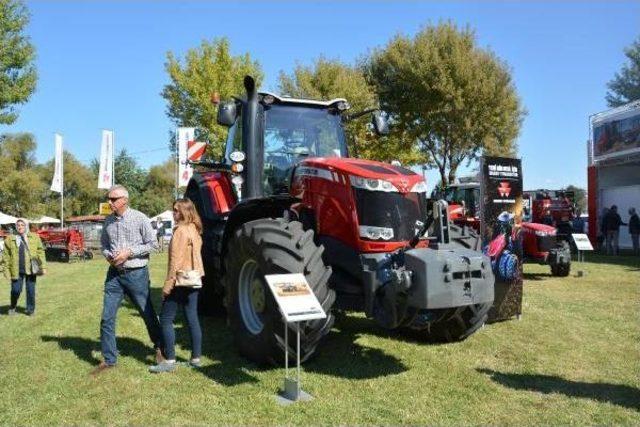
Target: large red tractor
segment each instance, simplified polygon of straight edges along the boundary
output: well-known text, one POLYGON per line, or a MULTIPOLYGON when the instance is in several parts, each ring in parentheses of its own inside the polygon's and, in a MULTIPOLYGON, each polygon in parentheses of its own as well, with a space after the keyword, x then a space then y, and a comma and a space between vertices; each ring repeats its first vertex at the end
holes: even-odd
POLYGON ((476 331, 485 321, 494 296, 494 278, 488 258, 478 251, 478 240, 475 234, 449 224, 446 203, 426 199, 426 185, 419 175, 408 169, 379 162, 348 158, 343 122, 372 112, 375 132, 386 133, 386 122, 380 113, 373 110, 348 116, 348 103, 343 99, 320 101, 295 99, 257 92, 253 79, 248 76, 245 80, 246 96, 219 106, 218 123, 229 127, 225 158, 221 162, 200 164, 186 190, 186 196, 193 200, 204 222, 203 254, 206 272, 202 299, 207 308, 222 304, 226 310, 229 324, 240 352, 258 363, 274 363, 284 357, 284 324, 264 279, 267 274, 303 273, 328 315, 327 319, 304 322, 301 328, 301 356, 303 360, 311 356, 334 322, 333 308, 362 310, 379 324, 390 330, 414 330, 426 338, 441 340, 461 340, 476 331))
MULTIPOLYGON (((553 276, 568 276, 570 272, 571 254, 569 242, 571 230, 570 222, 573 212, 570 192, 558 193, 551 197, 548 191, 543 193, 537 192, 525 192, 524 197, 526 199, 525 208, 529 213, 520 225, 524 261, 542 264, 549 264, 553 276), (557 225, 544 224, 544 216, 548 210, 552 216, 548 222, 557 225)), ((466 226, 480 232, 480 184, 475 177, 460 178, 460 182, 449 185, 441 196, 449 202, 451 222, 459 226, 466 226)))

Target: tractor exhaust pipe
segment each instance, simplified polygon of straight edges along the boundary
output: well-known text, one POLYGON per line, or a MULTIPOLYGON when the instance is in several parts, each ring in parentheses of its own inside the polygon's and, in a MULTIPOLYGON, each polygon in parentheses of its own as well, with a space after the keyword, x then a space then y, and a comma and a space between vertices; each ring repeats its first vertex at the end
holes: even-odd
POLYGON ((247 157, 246 164, 254 166, 246 168, 245 185, 245 198, 248 199, 263 197, 263 190, 261 182, 261 172, 263 168, 263 156, 262 147, 259 140, 258 127, 258 116, 259 106, 255 80, 250 75, 244 76, 244 85, 247 97, 243 104, 242 119, 244 132, 242 136, 243 151, 245 152, 247 157))

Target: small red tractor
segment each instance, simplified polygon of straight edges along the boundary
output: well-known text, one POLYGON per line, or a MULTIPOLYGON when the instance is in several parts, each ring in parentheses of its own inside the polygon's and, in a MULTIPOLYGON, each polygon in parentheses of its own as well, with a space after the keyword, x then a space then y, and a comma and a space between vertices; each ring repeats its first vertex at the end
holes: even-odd
POLYGON ((462 340, 478 330, 485 321, 494 297, 494 278, 489 259, 479 251, 478 235, 449 223, 446 202, 427 199, 425 181, 411 170, 385 163, 349 158, 343 124, 366 114, 372 114, 373 128, 379 134, 386 134, 387 124, 383 114, 373 109, 351 115, 346 114, 349 107, 345 99, 322 101, 289 98, 256 91, 253 78, 246 76, 245 83, 246 95, 219 105, 218 123, 229 127, 225 156, 220 162, 195 163, 196 171, 184 194, 193 201, 203 221, 203 254, 205 273, 201 310, 224 306, 237 346, 242 354, 259 363, 274 363, 283 359, 286 350, 293 354, 293 348, 284 349, 284 325, 275 301, 267 287, 265 274, 303 273, 328 316, 324 319, 301 323, 301 360, 311 356, 334 323, 334 308, 362 311, 384 328, 397 331, 411 330, 426 339, 443 340, 462 340))
POLYGON ((38 230, 37 233, 41 239, 45 250, 45 257, 49 260, 68 262, 73 258, 88 259, 92 259, 93 253, 85 249, 84 238, 82 232, 78 230, 65 228, 59 229, 54 229, 38 230))
MULTIPOLYGON (((573 216, 572 192, 561 192, 537 191, 524 193, 525 219, 520 225, 520 231, 522 235, 523 257, 525 262, 532 262, 549 265, 553 276, 568 276, 570 271, 571 253, 569 242, 571 231, 570 222, 573 216), (547 209, 551 214, 551 218, 545 219, 547 209)), ((451 220, 455 224, 472 228, 478 232, 480 231, 480 183, 476 177, 464 177, 457 183, 451 184, 440 195, 449 202, 451 220)))

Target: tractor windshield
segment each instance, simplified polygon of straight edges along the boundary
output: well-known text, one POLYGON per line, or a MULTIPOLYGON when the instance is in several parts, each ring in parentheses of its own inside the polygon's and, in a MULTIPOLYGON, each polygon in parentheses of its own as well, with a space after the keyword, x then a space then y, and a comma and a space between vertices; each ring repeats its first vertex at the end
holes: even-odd
POLYGON ((302 160, 309 157, 347 157, 347 152, 345 139, 340 116, 329 109, 303 106, 279 105, 275 104, 265 108, 264 141, 264 189, 265 195, 284 193, 288 192, 291 170, 294 166, 302 160))

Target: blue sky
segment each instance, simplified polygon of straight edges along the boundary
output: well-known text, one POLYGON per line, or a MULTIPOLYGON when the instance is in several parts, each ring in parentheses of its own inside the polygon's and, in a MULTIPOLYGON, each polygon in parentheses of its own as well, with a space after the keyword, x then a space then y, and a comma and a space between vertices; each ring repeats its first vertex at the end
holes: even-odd
MULTIPOLYGON (((425 25, 446 19, 475 29, 479 45, 492 50, 512 68, 516 87, 528 112, 518 142, 526 188, 557 188, 570 184, 586 186, 588 115, 605 110, 606 84, 626 60, 622 50, 640 35, 640 2, 405 2, 266 2, 77 2, 27 1, 32 17, 28 32, 37 50, 38 89, 29 102, 20 108, 20 119, 12 126, 0 126, 0 132, 28 131, 34 133, 38 141, 37 158, 41 163, 54 157, 53 132, 63 133, 65 148, 86 164, 99 155, 100 129, 114 129, 116 149, 126 147, 145 168, 162 162, 168 158, 167 135, 173 126, 165 114, 165 102, 159 95, 167 80, 163 63, 169 50, 181 56, 204 40, 227 35, 235 53, 249 52, 262 66, 266 76, 265 90, 276 90, 278 72, 292 70, 296 63, 308 64, 321 55, 350 63, 373 48, 382 46, 396 33, 412 35, 425 25)), ((433 170, 427 175, 430 187, 438 175, 433 170)))

